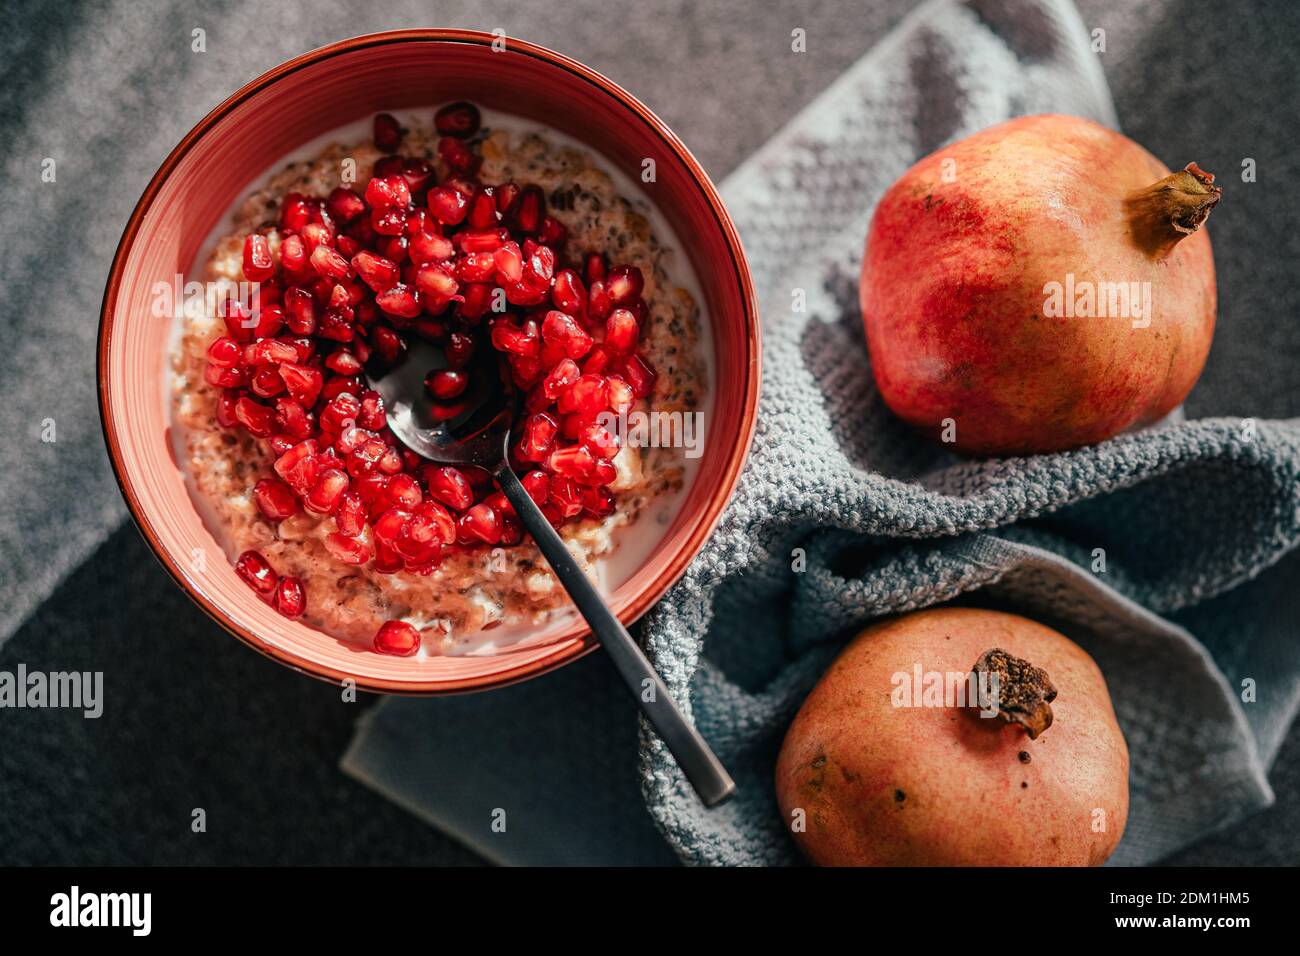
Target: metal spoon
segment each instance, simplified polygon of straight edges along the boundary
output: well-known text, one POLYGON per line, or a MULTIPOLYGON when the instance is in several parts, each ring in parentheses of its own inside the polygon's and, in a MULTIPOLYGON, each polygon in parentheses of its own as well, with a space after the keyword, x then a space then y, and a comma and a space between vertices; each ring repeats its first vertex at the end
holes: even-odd
POLYGON ((470 388, 455 401, 460 412, 448 421, 435 421, 423 381, 430 370, 448 367, 443 353, 422 339, 412 339, 404 359, 391 368, 368 371, 369 384, 384 398, 389 428, 412 450, 437 464, 476 465, 489 470, 618 671, 706 806, 715 806, 733 795, 735 783, 694 726, 684 718, 659 675, 574 559, 565 543, 523 487, 508 463, 509 433, 518 408, 517 396, 493 349, 481 348, 470 374, 470 388))

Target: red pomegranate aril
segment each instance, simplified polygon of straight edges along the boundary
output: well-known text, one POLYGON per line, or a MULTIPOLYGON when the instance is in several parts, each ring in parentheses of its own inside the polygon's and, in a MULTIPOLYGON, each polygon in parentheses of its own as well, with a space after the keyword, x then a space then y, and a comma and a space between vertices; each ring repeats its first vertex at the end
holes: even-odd
POLYGON ((481 230, 496 227, 501 219, 497 209, 494 188, 489 186, 481 186, 475 192, 470 202, 470 206, 467 218, 467 223, 470 228, 481 230))
POLYGON ((520 481, 529 496, 539 507, 545 504, 548 498, 550 490, 550 478, 544 471, 534 470, 524 474, 520 481))
POLYGON ((598 280, 589 283, 587 312, 589 320, 595 322, 602 322, 606 320, 613 307, 613 303, 603 280, 598 280))
POLYGON ((592 338, 571 315, 555 310, 547 311, 541 327, 541 335, 546 342, 562 346, 569 359, 579 359, 590 351, 594 343, 592 338))
POLYGON ((428 232, 420 232, 410 238, 408 245, 408 252, 410 260, 419 265, 430 262, 444 261, 451 258, 455 253, 455 248, 450 240, 440 235, 435 235, 428 232))
POLYGON ((328 402, 319 415, 319 421, 322 428, 327 431, 337 433, 355 422, 356 417, 360 411, 360 402, 353 394, 346 392, 338 395, 328 402))
POLYGON ((355 330, 347 313, 337 309, 327 309, 319 320, 315 334, 319 337, 346 344, 355 338, 355 330))
MULTIPOLYGON (((372 523, 372 532, 377 540, 391 546, 396 542, 411 517, 411 513, 401 509, 388 507, 372 523)), ((387 503, 386 494, 383 500, 387 503)))
POLYGON ((441 136, 467 138, 474 135, 480 127, 481 117, 478 109, 474 104, 464 101, 457 101, 440 108, 435 115, 434 123, 437 133, 441 136))
POLYGON ((379 113, 374 117, 373 126, 373 138, 376 148, 385 153, 395 153, 399 147, 405 132, 396 117, 388 113, 379 113))
POLYGON ((646 398, 652 390, 656 377, 656 373, 652 366, 639 354, 635 354, 628 359, 624 366, 624 377, 636 398, 646 398))
POLYGON ((405 231, 408 214, 406 207, 402 206, 396 206, 379 210, 373 210, 371 217, 371 225, 375 232, 383 236, 392 237, 399 236, 405 231))
POLYGON ((547 375, 541 386, 546 398, 553 401, 577 381, 581 374, 579 367, 573 360, 566 357, 556 364, 547 375))
POLYGON ((396 507, 411 509, 419 505, 423 498, 422 492, 415 478, 406 472, 401 472, 392 476, 386 492, 391 503, 396 507))
POLYGON ((607 377, 607 399, 611 410, 618 414, 622 414, 629 411, 635 399, 635 395, 630 385, 620 377, 612 375, 607 377))
MULTIPOLYGON (((350 475, 357 479, 368 475, 374 472, 379 461, 386 452, 387 448, 382 441, 373 438, 362 441, 348 453, 345 466, 350 475)), ((381 488, 386 488, 387 478, 382 481, 381 488)), ((358 488, 364 499, 365 488, 358 488)))
POLYGON ((458 530, 463 536, 471 541, 480 541, 487 544, 494 544, 499 541, 501 534, 501 519, 499 513, 488 504, 481 502, 466 511, 457 521, 458 530))
POLYGON ((354 220, 365 212, 366 204, 362 197, 350 188, 340 186, 331 192, 326 202, 326 207, 336 223, 345 224, 354 220))
POLYGON ((603 343, 594 347, 584 360, 581 367, 584 374, 604 374, 609 368, 612 360, 610 352, 603 343))
POLYGON ((528 418, 523 426, 520 444, 520 456, 529 461, 542 461, 550 451, 559 427, 557 421, 550 414, 538 413, 528 418))
POLYGON ((306 608, 306 601, 305 590, 299 578, 288 576, 280 579, 275 589, 273 601, 274 607, 280 614, 289 619, 296 619, 304 613, 306 608))
POLYGON ((244 241, 242 261, 243 271, 245 278, 251 281, 259 281, 267 279, 273 275, 275 268, 275 263, 272 257, 269 244, 266 236, 254 233, 247 236, 244 241))
POLYGON ((444 505, 434 500, 426 500, 418 508, 416 513, 419 517, 430 520, 436 530, 438 539, 446 545, 454 542, 457 531, 455 519, 444 505))
POLYGON ((324 540, 325 547, 333 557, 345 564, 357 566, 364 564, 371 559, 370 547, 363 541, 355 537, 346 535, 338 532, 327 534, 324 540))
POLYGON ((297 349, 290 345, 274 339, 265 339, 245 346, 243 350, 243 363, 251 366, 276 364, 295 361, 298 357, 297 349))
POLYGON ((587 295, 586 290, 576 271, 570 268, 563 268, 556 273, 551 291, 552 302, 559 311, 581 318, 586 313, 587 295))
POLYGON ((365 201, 376 211, 384 210, 396 207, 404 209, 410 204, 410 193, 409 186, 404 178, 399 175, 386 175, 373 177, 367 185, 365 192, 365 201))
POLYGON ((367 511, 359 493, 351 489, 342 495, 334 516, 338 533, 350 537, 356 537, 362 534, 366 524, 367 511))
POLYGON ((291 397, 277 399, 276 406, 276 423, 279 430, 283 435, 295 442, 301 441, 310 436, 313 430, 313 417, 305 408, 303 404, 291 397))
POLYGON ((304 227, 301 234, 304 247, 309 255, 321 246, 333 247, 334 237, 332 229, 323 223, 313 222, 304 227))
POLYGON ((263 338, 273 336, 279 333, 284 325, 284 312, 282 306, 278 304, 265 304, 258 312, 256 318, 256 325, 254 331, 254 338, 263 338))
POLYGON ((316 325, 315 316, 315 304, 310 292, 300 287, 292 287, 285 292, 286 323, 291 331, 298 335, 310 335, 314 333, 316 325))
POLYGON ((464 230, 456 233, 453 238, 453 244, 464 253, 487 252, 494 252, 511 241, 510 233, 504 229, 484 229, 482 230, 464 230))
POLYGON ((582 500, 584 509, 594 518, 603 519, 614 512, 614 499, 608 490, 602 487, 584 487, 582 491, 582 500))
POLYGON ((204 368, 204 380, 212 385, 223 388, 239 388, 248 385, 249 374, 248 370, 242 366, 225 368, 208 363, 204 368))
POLYGON ((461 223, 466 217, 469 211, 469 203, 465 196, 454 189, 444 186, 438 186, 429 191, 427 200, 429 209, 436 219, 445 225, 455 225, 461 223))
POLYGON ((436 179, 436 171, 426 160, 416 157, 410 157, 403 160, 400 174, 406 182, 413 201, 424 195, 436 179))
POLYGON ((459 280, 466 283, 483 282, 491 280, 496 273, 496 261, 494 252, 470 253, 456 263, 456 275, 459 280))
POLYGON ((285 362, 279 366, 279 374, 290 396, 306 408, 314 406, 321 392, 324 380, 321 371, 316 368, 285 362))
POLYGON ((531 290, 549 295, 551 282, 554 274, 555 258, 554 250, 526 239, 523 245, 524 267, 522 282, 531 290))
POLYGON ((381 457, 377 464, 377 469, 385 474, 392 475, 396 474, 402 470, 404 463, 401 455, 394 449, 390 448, 381 457))
POLYGON ((565 391, 560 394, 558 401, 558 408, 561 413, 566 414, 580 412, 594 417, 607 407, 607 391, 605 377, 595 374, 584 374, 565 391))
POLYGON ((252 341, 253 333, 256 323, 246 305, 237 299, 225 299, 219 307, 219 314, 225 325, 228 336, 237 342, 244 343, 252 341))
POLYGON ((380 542, 375 542, 373 564, 374 570, 380 573, 391 574, 403 570, 405 566, 405 561, 393 548, 380 542))
POLYGON ((348 261, 334 249, 328 246, 320 245, 313 250, 310 256, 310 262, 313 268, 319 275, 333 279, 346 279, 350 272, 348 261))
POLYGON ((304 504, 308 511, 324 515, 332 514, 338 506, 342 496, 349 486, 349 478, 345 472, 336 468, 328 468, 319 474, 314 485, 304 500, 304 504))
POLYGON ((578 445, 552 451, 547 461, 547 468, 555 474, 581 481, 591 476, 595 466, 595 457, 586 447, 578 445))
POLYGON ((438 156, 453 173, 464 175, 472 175, 477 169, 480 163, 479 157, 474 154, 465 143, 458 139, 450 137, 445 137, 439 140, 437 148, 438 156))
POLYGON ((381 325, 376 325, 370 329, 369 338, 369 343, 372 349, 372 360, 384 367, 396 365, 406 349, 405 343, 395 331, 387 326, 381 325))
POLYGON ((237 573, 254 591, 263 596, 269 596, 275 590, 279 577, 261 553, 255 550, 246 550, 239 556, 234 566, 237 573))
POLYGON ((426 263, 418 268, 415 279, 415 287, 423 298, 425 307, 433 314, 441 312, 456 295, 460 287, 450 266, 442 263, 426 263))
POLYGON ((540 229, 545 213, 545 197, 540 187, 529 184, 522 189, 506 214, 506 221, 512 231, 535 237, 540 229))
POLYGON ((561 250, 567 238, 567 228, 557 219, 551 216, 546 216, 542 221, 537 238, 539 243, 557 250, 561 250))
POLYGON ((433 371, 425 380, 425 385, 428 392, 438 401, 449 401, 458 397, 465 392, 469 382, 468 376, 465 372, 446 369, 433 371))
POLYGON ((367 250, 361 250, 351 260, 352 267, 363 282, 376 292, 381 292, 390 288, 397 284, 400 278, 400 272, 396 263, 389 259, 375 254, 367 250))
POLYGON ((256 505, 263 516, 273 521, 279 521, 291 516, 297 511, 297 499, 292 489, 281 481, 269 478, 259 480, 254 487, 253 495, 256 505))
POLYGON ((494 252, 494 261, 497 281, 504 286, 516 285, 522 281, 524 268, 522 255, 519 245, 512 241, 508 241, 494 252))
POLYGON ((574 480, 562 475, 557 475, 551 478, 549 495, 547 505, 543 507, 543 512, 547 513, 548 509, 553 509, 558 512, 559 516, 565 519, 577 517, 581 512, 583 507, 581 487, 574 480))
POLYGON ((637 267, 624 265, 615 267, 609 271, 606 286, 612 302, 616 306, 624 306, 629 304, 642 294, 644 283, 641 271, 637 267))
POLYGON ((386 410, 382 396, 378 392, 367 390, 361 397, 360 407, 357 416, 357 422, 361 427, 377 432, 383 429, 387 424, 386 410))
POLYGON ((247 431, 255 437, 265 437, 270 436, 274 422, 274 413, 270 407, 261 404, 246 396, 240 398, 235 405, 234 413, 237 420, 247 431))
POLYGON ((277 474, 300 496, 308 495, 315 483, 319 469, 317 458, 319 451, 318 445, 314 439, 306 439, 291 448, 277 459, 273 467, 277 474))
POLYGON ((509 319, 503 317, 492 320, 490 334, 491 342, 496 349, 526 358, 535 358, 540 352, 540 337, 533 322, 531 327, 526 323, 524 327, 517 326, 509 319))
POLYGON ((422 476, 428 488, 430 496, 457 511, 463 511, 473 504, 473 491, 469 482, 463 473, 454 467, 426 465, 422 470, 422 476))
POLYGON ((325 364, 328 369, 340 375, 351 376, 359 374, 363 367, 360 361, 353 352, 347 349, 338 349, 325 359, 325 364))
POLYGON ((420 302, 416 291, 405 285, 399 283, 376 296, 376 303, 383 312, 405 318, 413 318, 420 314, 421 308, 420 302))
POLYGON ((381 625, 374 638, 373 645, 375 651, 382 654, 405 657, 413 656, 419 651, 421 644, 421 634, 411 625, 402 621, 390 620, 381 625))
POLYGON ((511 180, 494 186, 497 211, 503 216, 508 214, 510 208, 518 197, 520 190, 519 186, 511 180))
POLYGON ((580 440, 583 446, 595 457, 605 460, 611 460, 618 454, 620 447, 619 439, 602 424, 596 422, 585 427, 580 435, 580 440))
POLYGON ((633 313, 624 308, 616 308, 610 314, 606 323, 606 333, 604 343, 607 348, 617 353, 628 353, 635 348, 640 332, 640 328, 633 313))
POLYGON ((473 357, 475 346, 475 340, 471 335, 460 331, 453 331, 448 336, 444 350, 444 354, 449 367, 454 370, 464 369, 473 357))
POLYGON ((281 267, 287 273, 294 275, 299 275, 307 269, 309 264, 308 253, 300 236, 295 234, 286 236, 281 241, 279 252, 281 267))
POLYGON ((251 376, 250 387, 254 394, 261 398, 270 398, 284 391, 284 384, 276 368, 269 366, 262 366, 251 376))
POLYGON ((468 324, 475 324, 492 309, 495 287, 490 284, 470 284, 461 289, 462 300, 456 310, 456 315, 468 324))
POLYGON ((218 397, 216 408, 216 418, 220 426, 224 428, 235 428, 239 422, 235 416, 235 406, 240 394, 232 390, 226 390, 218 397))
POLYGON ((585 256, 583 276, 588 285, 605 279, 607 274, 607 265, 605 257, 600 252, 590 252, 585 256))
POLYGON ((243 348, 234 340, 227 336, 221 336, 212 342, 207 351, 207 359, 211 364, 221 368, 228 368, 236 366, 243 360, 243 348))
POLYGON ((295 233, 300 233, 310 220, 311 208, 308 198, 297 193, 290 193, 285 196, 282 206, 278 222, 279 231, 284 234, 295 233))

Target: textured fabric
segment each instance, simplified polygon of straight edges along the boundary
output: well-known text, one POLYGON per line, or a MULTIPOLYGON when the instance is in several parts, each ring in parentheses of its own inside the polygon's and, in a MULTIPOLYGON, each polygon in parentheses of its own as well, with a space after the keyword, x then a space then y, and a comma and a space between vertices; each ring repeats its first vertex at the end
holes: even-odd
MULTIPOLYGON (((1300 677, 1284 623, 1257 620, 1251 630, 1252 656, 1238 657, 1232 683, 1190 631, 1152 614, 1182 612, 1195 621, 1195 605, 1258 576, 1294 547, 1298 536, 1300 433, 1296 422, 1173 421, 1078 452, 1021 459, 961 461, 913 436, 887 413, 873 387, 855 298, 863 234, 875 199, 916 157, 1014 114, 1071 112, 1114 125, 1116 119, 1082 26, 1068 3, 1009 0, 965 3, 937 0, 921 8, 737 172, 722 187, 759 284, 764 327, 764 380, 754 452, 719 529, 681 581, 644 622, 647 648, 671 689, 683 700, 740 785, 736 799, 712 812, 703 809, 658 739, 642 726, 642 787, 651 814, 682 861, 699 864, 791 863, 798 858, 777 811, 772 786, 774 758, 787 722, 842 640, 873 618, 957 598, 1018 610, 1061 628, 1093 654, 1106 676, 1132 756, 1130 823, 1113 863, 1148 863, 1272 801, 1264 770, 1297 707, 1300 677), (1258 702, 1244 707, 1235 689, 1248 662, 1269 662, 1258 702), (796 288, 807 294, 807 312, 791 311, 796 288), (1096 548, 1106 552, 1105 573, 1090 570, 1096 548), (807 570, 791 570, 799 548, 807 570)), ((384 704, 355 739, 344 766, 366 780, 410 778, 409 752, 375 743, 390 727, 435 739, 418 753, 427 761, 446 756, 431 709, 409 700, 384 704)), ((455 833, 459 815, 439 812, 446 797, 434 788, 402 797, 455 833)), ((475 741, 496 761, 533 761, 531 753, 504 746, 488 730, 475 741)), ((491 696, 495 721, 529 720, 511 689, 491 696)), ((599 721, 571 719, 557 738, 581 749, 599 721)), ((586 801, 553 805, 552 816, 603 812, 586 801)), ((506 853, 501 859, 522 862, 546 858, 506 853)))

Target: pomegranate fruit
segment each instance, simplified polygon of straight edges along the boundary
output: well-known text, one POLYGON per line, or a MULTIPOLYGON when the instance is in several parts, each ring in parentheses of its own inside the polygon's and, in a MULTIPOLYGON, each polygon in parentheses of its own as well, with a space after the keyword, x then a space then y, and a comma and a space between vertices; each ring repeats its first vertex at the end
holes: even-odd
MULTIPOLYGON (((1102 441, 1127 429, 1156 421, 1180 404, 1201 374, 1212 339, 1216 305, 1213 257, 1204 223, 1222 192, 1194 162, 1174 174, 1138 144, 1087 119, 1050 115, 1020 118, 992 127, 921 159, 884 194, 872 218, 861 275, 860 300, 875 380, 886 403, 899 417, 966 454, 1018 454, 1059 451, 1102 441)), ((610 296, 615 299, 635 287, 610 271, 610 296)))
MULTIPOLYGON (((278 293, 259 308, 232 300, 221 307, 226 333, 208 347, 205 380, 221 390, 215 412, 219 425, 262 439, 273 465, 250 489, 258 510, 272 524, 303 513, 319 523, 324 548, 343 568, 364 566, 383 574, 430 574, 447 552, 516 544, 524 538, 517 516, 486 471, 435 466, 406 449, 389 428, 382 398, 366 386, 364 372, 403 362, 412 334, 442 346, 447 367, 428 370, 426 380, 433 417, 448 421, 463 412, 471 357, 493 351, 501 370, 525 395, 511 461, 553 525, 611 514, 617 440, 594 421, 604 411, 620 413, 651 391, 656 372, 639 350, 646 314, 643 274, 634 264, 609 262, 600 250, 566 255, 567 229, 547 211, 547 196, 536 184, 480 183, 476 135, 482 116, 473 104, 458 101, 437 112, 438 163, 401 155, 406 132, 394 116, 380 113, 374 120, 374 143, 382 153, 368 182, 317 197, 290 193, 283 202, 275 237, 255 233, 244 242, 243 272, 278 293)), ((308 598, 300 578, 280 577, 259 552, 241 554, 235 569, 257 594, 290 619, 304 614, 308 598)), ((373 640, 376 652, 408 656, 420 649, 419 631, 402 621, 388 621, 373 640)))

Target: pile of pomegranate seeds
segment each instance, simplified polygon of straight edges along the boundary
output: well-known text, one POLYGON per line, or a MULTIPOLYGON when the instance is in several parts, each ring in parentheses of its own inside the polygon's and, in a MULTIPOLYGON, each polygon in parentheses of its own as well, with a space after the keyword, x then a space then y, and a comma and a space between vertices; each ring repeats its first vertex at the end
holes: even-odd
MULTIPOLYGON (((450 368, 431 372, 425 382, 434 416, 447 421, 464 410, 456 403, 468 387, 470 359, 484 349, 496 349, 524 400, 511 460, 525 487, 553 525, 612 513, 617 439, 596 421, 603 412, 621 413, 651 392, 656 370, 637 349, 648 314, 640 269, 626 264, 611 267, 598 251, 578 263, 562 258, 567 229, 549 214, 539 186, 478 181, 480 158, 467 140, 481 128, 477 107, 461 101, 437 112, 438 164, 396 155, 406 131, 389 113, 374 118, 374 143, 384 153, 362 191, 338 187, 324 201, 295 193, 285 197, 277 226, 245 238, 243 274, 261 284, 255 312, 233 300, 221 309, 227 332, 208 349, 205 380, 222 389, 216 413, 219 424, 263 439, 275 456, 274 473, 258 482, 252 494, 262 515, 277 523, 302 509, 333 522, 324 543, 332 555, 346 565, 369 565, 381 573, 430 573, 450 550, 517 544, 523 529, 507 500, 483 469, 437 466, 407 450, 387 427, 383 401, 365 385, 363 369, 394 364, 404 356, 408 336, 419 336, 442 346, 450 368)), ((246 551, 236 568, 251 587, 291 618, 301 614, 306 602, 297 578, 279 579, 260 554, 246 551)), ((383 653, 415 653, 398 621, 386 623, 374 644, 383 653)))

